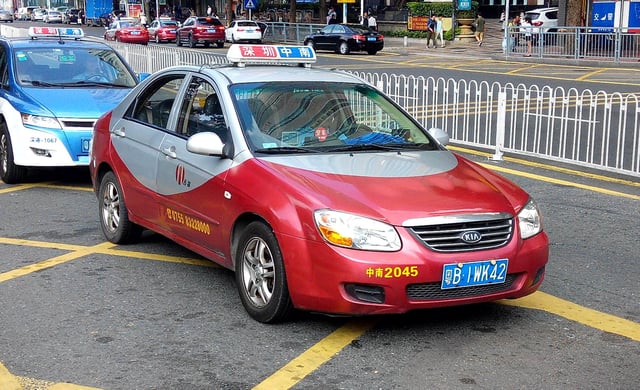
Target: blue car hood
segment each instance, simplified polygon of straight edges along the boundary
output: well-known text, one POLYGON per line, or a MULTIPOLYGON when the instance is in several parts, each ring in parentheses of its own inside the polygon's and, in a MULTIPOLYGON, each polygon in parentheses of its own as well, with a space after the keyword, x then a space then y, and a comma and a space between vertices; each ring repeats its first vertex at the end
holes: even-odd
POLYGON ((120 103, 131 89, 126 88, 22 88, 25 95, 32 100, 32 104, 43 110, 42 115, 52 115, 59 118, 97 118, 113 108, 120 103))

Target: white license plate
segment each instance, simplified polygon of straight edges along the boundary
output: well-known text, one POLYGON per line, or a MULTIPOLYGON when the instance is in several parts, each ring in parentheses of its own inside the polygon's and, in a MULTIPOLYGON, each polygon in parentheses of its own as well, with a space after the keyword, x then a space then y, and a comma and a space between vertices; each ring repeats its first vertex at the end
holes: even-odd
POLYGON ((444 264, 441 288, 446 289, 504 283, 507 273, 508 263, 508 259, 500 259, 496 260, 490 260, 465 263, 460 263, 444 264))

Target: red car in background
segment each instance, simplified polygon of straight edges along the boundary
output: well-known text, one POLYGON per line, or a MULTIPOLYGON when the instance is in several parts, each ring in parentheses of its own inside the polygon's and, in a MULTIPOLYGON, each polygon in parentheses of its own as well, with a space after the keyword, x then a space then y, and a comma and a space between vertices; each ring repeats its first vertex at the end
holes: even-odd
POLYGON ((181 46, 185 44, 192 48, 198 44, 202 44, 206 47, 209 47, 214 42, 218 48, 223 48, 225 41, 225 27, 219 19, 215 17, 202 17, 192 16, 185 20, 181 27, 177 31, 177 35, 176 40, 177 46, 181 46))
POLYGON ((164 42, 171 42, 176 40, 176 34, 178 27, 178 23, 174 20, 160 18, 162 19, 157 19, 152 22, 147 29, 149 34, 149 40, 153 40, 157 43, 164 42))
POLYGON ((149 33, 146 27, 143 26, 133 19, 126 19, 114 20, 107 28, 104 35, 104 39, 114 41, 126 43, 137 43, 147 45, 149 40, 149 33))

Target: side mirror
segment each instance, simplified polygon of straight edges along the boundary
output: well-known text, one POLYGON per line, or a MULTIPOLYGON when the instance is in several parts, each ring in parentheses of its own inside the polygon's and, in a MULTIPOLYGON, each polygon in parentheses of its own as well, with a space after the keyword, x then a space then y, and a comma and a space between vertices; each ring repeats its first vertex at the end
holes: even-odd
POLYGON ((450 139, 447 133, 443 130, 439 128, 430 128, 428 131, 430 135, 432 135, 441 145, 445 146, 448 144, 450 139))

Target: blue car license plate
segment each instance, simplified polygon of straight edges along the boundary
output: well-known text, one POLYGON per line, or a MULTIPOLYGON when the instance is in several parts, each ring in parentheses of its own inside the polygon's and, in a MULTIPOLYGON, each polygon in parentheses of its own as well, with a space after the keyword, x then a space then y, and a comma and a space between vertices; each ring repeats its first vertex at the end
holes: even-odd
POLYGON ((466 263, 459 263, 445 264, 443 270, 443 274, 441 286, 442 289, 448 289, 483 285, 504 283, 507 273, 508 259, 500 259, 496 260, 490 260, 466 263))
POLYGON ((376 41, 376 37, 368 37, 367 40, 370 41, 376 41))
POLYGON ((214 29, 207 29, 207 32, 210 33, 214 33, 217 31, 214 29))
POLYGON ((134 35, 140 35, 140 32, 138 31, 132 31, 131 34, 134 35))

